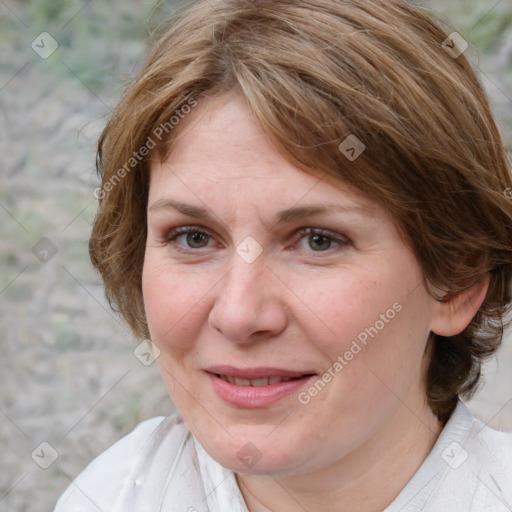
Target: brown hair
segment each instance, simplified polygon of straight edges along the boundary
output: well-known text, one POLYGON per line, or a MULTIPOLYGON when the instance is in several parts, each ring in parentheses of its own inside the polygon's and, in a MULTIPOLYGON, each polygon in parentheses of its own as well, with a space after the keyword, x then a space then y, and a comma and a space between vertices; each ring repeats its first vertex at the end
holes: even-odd
POLYGON ((277 0, 201 0, 172 17, 119 104, 99 140, 97 166, 103 181, 100 203, 90 242, 90 258, 103 277, 109 304, 123 316, 136 336, 148 337, 141 282, 146 236, 146 213, 149 179, 147 151, 163 159, 170 153, 177 130, 172 130, 171 118, 183 117, 185 106, 233 90, 243 93, 251 110, 282 154, 298 167, 352 185, 386 207, 421 264, 426 282, 454 295, 490 274, 490 286, 483 305, 464 332, 449 338, 431 334, 427 348, 430 359, 426 380, 428 404, 443 423, 448 419, 460 394, 469 397, 476 387, 483 359, 493 353, 501 343, 504 319, 511 300, 509 287, 512 269, 512 203, 503 192, 512 186, 508 158, 484 93, 464 54, 457 57, 442 47, 447 35, 427 11, 396 0, 304 0, 296 3, 277 0), (351 134, 365 144, 365 151, 352 162, 338 147, 351 134))

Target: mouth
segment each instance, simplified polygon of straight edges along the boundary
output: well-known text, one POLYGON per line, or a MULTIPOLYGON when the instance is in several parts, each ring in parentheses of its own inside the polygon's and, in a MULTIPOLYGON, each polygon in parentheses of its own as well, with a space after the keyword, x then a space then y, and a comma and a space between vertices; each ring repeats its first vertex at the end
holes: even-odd
POLYGON ((282 382, 286 382, 316 375, 316 373, 308 370, 302 371, 273 367, 262 367, 240 368, 227 365, 217 365, 206 368, 206 371, 232 384, 243 386, 255 386, 253 387, 272 385, 282 382))
POLYGON ((230 375, 214 374, 217 377, 231 384, 239 386, 243 386, 260 387, 278 384, 282 382, 288 382, 294 380, 298 380, 303 378, 312 376, 312 374, 307 374, 296 377, 274 376, 268 377, 264 377, 253 379, 237 378, 230 375))
POLYGON ((297 371, 286 369, 263 367, 242 369, 223 365, 205 369, 206 373, 216 394, 225 402, 237 408, 251 408, 268 407, 288 397, 293 397, 313 377, 318 375, 311 371, 297 371))

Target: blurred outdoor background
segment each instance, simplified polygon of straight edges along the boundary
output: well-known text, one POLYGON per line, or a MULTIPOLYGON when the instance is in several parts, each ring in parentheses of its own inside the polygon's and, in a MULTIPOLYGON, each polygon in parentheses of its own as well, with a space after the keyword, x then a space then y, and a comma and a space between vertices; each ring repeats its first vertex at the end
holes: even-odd
MULTIPOLYGON (((139 66, 148 33, 169 16, 180 3, 143 0, 101 2, 97 0, 0 0, 0 327, 2 354, 0 365, 0 512, 51 511, 58 496, 90 460, 135 427, 141 420, 174 411, 160 378, 156 363, 146 366, 132 353, 138 344, 107 306, 100 281, 88 261, 87 243, 96 206, 93 190, 99 185, 93 165, 96 139, 127 82, 139 66)), ((478 68, 510 149, 512 145, 512 0, 433 0, 422 3, 438 11, 471 45, 466 54, 478 68)), ((502 430, 512 430, 512 345, 509 335, 507 343, 486 369, 486 383, 469 406, 479 418, 502 430)))

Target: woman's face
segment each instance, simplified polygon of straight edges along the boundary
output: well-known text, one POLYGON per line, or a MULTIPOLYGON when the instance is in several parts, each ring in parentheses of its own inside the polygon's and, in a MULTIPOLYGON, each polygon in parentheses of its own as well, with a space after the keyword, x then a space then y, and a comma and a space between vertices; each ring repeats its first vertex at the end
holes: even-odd
POLYGON ((221 464, 240 473, 287 475, 322 469, 380 439, 391 442, 413 423, 433 420, 425 402, 423 355, 434 312, 434 301, 424 288, 420 266, 382 207, 343 185, 305 172, 284 160, 269 141, 239 96, 228 96, 224 100, 199 105, 178 127, 181 133, 169 159, 165 163, 152 162, 148 209, 148 235, 143 274, 143 291, 151 338, 160 351, 159 364, 169 392, 191 431, 205 448, 221 464))

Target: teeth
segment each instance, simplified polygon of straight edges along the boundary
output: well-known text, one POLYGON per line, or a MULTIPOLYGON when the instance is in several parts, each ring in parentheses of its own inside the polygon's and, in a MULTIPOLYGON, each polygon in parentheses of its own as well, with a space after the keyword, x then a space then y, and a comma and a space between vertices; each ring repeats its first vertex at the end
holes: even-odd
POLYGON ((243 379, 235 378, 234 380, 236 385, 241 386, 250 386, 251 384, 251 380, 249 379, 243 379))
POLYGON ((256 379, 251 379, 250 381, 250 385, 255 387, 262 386, 267 386, 269 383, 269 379, 267 378, 260 378, 256 379))
POLYGON ((280 377, 276 376, 253 379, 246 379, 231 377, 233 376, 220 375, 221 378, 228 383, 240 386, 248 386, 259 387, 276 384, 282 382, 286 382, 296 379, 291 377, 280 377))

